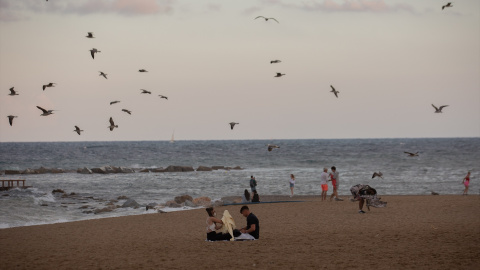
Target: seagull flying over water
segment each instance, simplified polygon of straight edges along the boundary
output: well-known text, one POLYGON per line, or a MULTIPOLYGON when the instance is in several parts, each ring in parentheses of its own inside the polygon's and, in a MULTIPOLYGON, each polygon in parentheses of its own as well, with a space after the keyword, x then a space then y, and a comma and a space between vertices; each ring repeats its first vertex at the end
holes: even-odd
POLYGON ((9 123, 11 127, 13 123, 13 119, 19 116, 8 115, 10 116, 6 116, 9 118, 9 123))
POLYGON ((281 60, 271 60, 270 62, 271 64, 276 63, 281 63, 281 60))
POLYGON ((121 102, 120 101, 116 101, 118 100, 110 102, 110 106, 111 105, 121 102))
POLYGON ((84 131, 82 130, 77 126, 75 126, 75 128, 74 132, 77 132, 79 136, 80 135, 82 134, 80 133, 84 131))
POLYGON ((280 23, 274 18, 268 18, 263 16, 259 16, 254 19, 262 18, 266 20, 264 21, 267 21, 271 19, 272 20, 277 21, 275 22, 280 23))
POLYGON ((122 109, 122 111, 128 113, 130 115, 131 115, 131 111, 130 111, 126 109, 122 109))
POLYGON ((140 69, 139 72, 148 72, 148 71, 144 69, 140 69))
POLYGON ((88 32, 87 36, 85 37, 90 38, 94 38, 93 33, 92 32, 88 32))
POLYGON ((43 92, 46 88, 47 87, 55 87, 55 84, 57 83, 49 83, 45 85, 43 85, 42 89, 43 87, 43 92))
POLYGON ((383 179, 383 176, 382 178, 383 174, 380 172, 376 173, 378 172, 374 172, 372 178, 372 179, 376 177, 379 177, 383 179))
POLYGON ((435 105, 432 104, 432 105, 435 109, 435 113, 442 113, 442 109, 445 107, 449 106, 447 105, 440 106, 438 109, 435 105))
POLYGON ((102 76, 106 79, 108 79, 106 75, 109 75, 104 73, 105 72, 99 71, 100 72, 99 76, 102 76))
POLYGON ((281 148, 279 146, 272 144, 267 144, 267 149, 269 152, 273 150, 275 148, 281 148))
POLYGON ((158 95, 160 98, 168 100, 168 97, 167 97, 163 95, 158 95))
POLYGON ((118 125, 115 125, 114 121, 113 121, 112 117, 110 117, 109 122, 110 122, 110 126, 108 128, 111 130, 109 131, 113 131, 114 128, 118 128, 118 125))
POLYGON ((452 3, 450 2, 449 1, 446 5, 442 6, 442 10, 445 8, 453 7, 452 3))
POLYGON ((281 77, 287 74, 276 73, 276 76, 273 77, 281 77))
POLYGON ((408 154, 409 158, 410 157, 420 156, 418 154, 418 152, 414 153, 408 152, 403 152, 407 154, 408 154))
POLYGON ((231 130, 233 130, 235 125, 240 124, 235 122, 230 122, 229 124, 231 128, 231 130))
POLYGON ((93 48, 90 50, 91 54, 93 60, 94 58, 94 54, 102 51, 99 51, 95 48, 93 48))
POLYGON ((329 92, 333 92, 336 97, 338 98, 338 95, 339 91, 335 91, 337 90, 331 85, 329 86, 333 89, 329 92))
POLYGON ((39 106, 35 106, 43 112, 41 115, 42 116, 47 116, 53 114, 53 111, 55 110, 46 110, 39 106))
POLYGON ((14 96, 15 95, 19 95, 14 89, 14 87, 12 87, 8 90, 10 90, 10 94, 8 95, 14 96))
POLYGON ((151 92, 144 89, 139 89, 142 91, 141 94, 151 94, 151 92))

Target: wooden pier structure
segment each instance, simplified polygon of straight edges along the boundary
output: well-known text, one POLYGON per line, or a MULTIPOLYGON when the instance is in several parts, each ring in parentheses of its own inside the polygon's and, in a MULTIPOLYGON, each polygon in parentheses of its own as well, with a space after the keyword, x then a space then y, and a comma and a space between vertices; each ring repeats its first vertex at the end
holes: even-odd
POLYGON ((3 191, 8 190, 14 188, 19 188, 24 189, 32 187, 30 186, 25 186, 25 179, 14 179, 16 180, 10 179, 0 179, 0 180, 2 184, 0 188, 0 191, 3 191), (16 181, 16 185, 14 185, 15 183, 16 181), (20 184, 21 182, 21 186, 20 184))

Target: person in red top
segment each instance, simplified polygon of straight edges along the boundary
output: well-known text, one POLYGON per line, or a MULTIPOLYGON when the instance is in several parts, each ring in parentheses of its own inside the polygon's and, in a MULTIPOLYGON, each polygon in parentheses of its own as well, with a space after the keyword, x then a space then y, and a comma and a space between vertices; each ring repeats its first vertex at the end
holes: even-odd
POLYGON ((462 182, 464 184, 465 188, 463 194, 464 195, 468 195, 468 191, 470 179, 470 171, 469 171, 466 176, 466 178, 465 176, 462 182))
POLYGON ((342 199, 338 198, 337 187, 338 189, 339 174, 336 170, 336 167, 332 165, 331 170, 332 171, 330 174, 330 180, 327 180, 332 182, 333 190, 333 192, 330 197, 330 202, 334 196, 335 198, 335 200, 338 201, 343 201, 342 199))

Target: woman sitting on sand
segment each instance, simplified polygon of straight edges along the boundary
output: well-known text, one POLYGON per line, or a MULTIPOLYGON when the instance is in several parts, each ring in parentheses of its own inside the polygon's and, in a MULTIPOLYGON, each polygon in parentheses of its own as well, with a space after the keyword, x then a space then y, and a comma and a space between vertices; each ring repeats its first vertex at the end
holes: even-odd
POLYGON ((242 202, 240 203, 245 203, 250 202, 250 194, 246 188, 244 191, 244 194, 242 196, 242 202))
POLYGON ((230 234, 217 233, 216 230, 218 230, 223 227, 223 223, 221 219, 216 218, 216 213, 214 208, 209 206, 206 210, 209 216, 206 221, 207 227, 207 240, 211 241, 215 241, 228 240, 231 238, 230 234))

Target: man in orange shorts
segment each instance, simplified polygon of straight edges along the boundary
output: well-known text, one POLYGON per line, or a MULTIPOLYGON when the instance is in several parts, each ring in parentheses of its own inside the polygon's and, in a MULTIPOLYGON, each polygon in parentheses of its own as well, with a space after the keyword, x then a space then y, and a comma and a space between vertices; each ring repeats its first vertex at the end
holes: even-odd
POLYGON ((329 174, 327 173, 328 169, 326 168, 324 168, 323 171, 320 176, 320 182, 322 190, 321 196, 321 200, 323 201, 326 200, 327 193, 328 189, 327 181, 328 181, 329 174))

